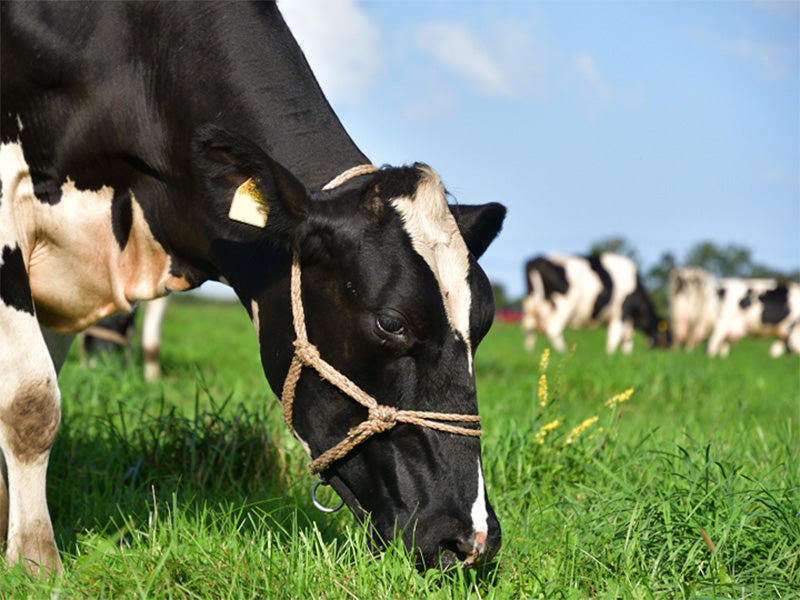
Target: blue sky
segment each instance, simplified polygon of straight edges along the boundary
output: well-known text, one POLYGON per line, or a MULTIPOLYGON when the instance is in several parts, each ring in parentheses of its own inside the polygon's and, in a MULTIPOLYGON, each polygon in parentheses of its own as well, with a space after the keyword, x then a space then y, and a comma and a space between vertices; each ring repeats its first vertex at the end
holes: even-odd
POLYGON ((438 170, 450 192, 462 203, 503 202, 509 210, 503 232, 481 261, 490 278, 516 297, 523 293, 523 262, 530 256, 547 251, 586 252, 594 241, 620 234, 637 249, 646 270, 667 250, 681 259, 695 243, 706 240, 749 246, 756 262, 787 270, 800 268, 800 2, 701 1, 600 2, 283 0, 279 5, 337 114, 357 144, 377 164, 427 163, 438 170))

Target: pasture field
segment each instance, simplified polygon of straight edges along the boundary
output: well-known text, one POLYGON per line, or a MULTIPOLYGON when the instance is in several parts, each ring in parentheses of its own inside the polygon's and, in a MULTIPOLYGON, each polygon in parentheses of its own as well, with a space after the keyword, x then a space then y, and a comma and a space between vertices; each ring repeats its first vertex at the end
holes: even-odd
POLYGON ((249 598, 286 599, 759 598, 800 598, 800 358, 769 359, 767 341, 746 340, 734 347, 728 360, 708 359, 700 352, 651 352, 638 337, 633 356, 602 354, 604 331, 566 332, 571 354, 542 356, 547 341, 540 337, 535 353, 525 355, 517 326, 497 323, 479 349, 476 362, 487 486, 503 529, 504 545, 494 562, 482 569, 418 573, 400 547, 375 557, 366 550, 363 531, 345 510, 329 517, 313 509, 305 456, 282 422, 278 404, 268 388, 259 363, 254 332, 241 306, 175 300, 167 313, 163 348, 164 382, 144 384, 139 365, 108 359, 90 370, 81 368, 74 348, 61 374, 63 417, 50 465, 47 493, 64 563, 63 576, 52 581, 34 580, 20 567, 0 571, 0 598, 249 598))

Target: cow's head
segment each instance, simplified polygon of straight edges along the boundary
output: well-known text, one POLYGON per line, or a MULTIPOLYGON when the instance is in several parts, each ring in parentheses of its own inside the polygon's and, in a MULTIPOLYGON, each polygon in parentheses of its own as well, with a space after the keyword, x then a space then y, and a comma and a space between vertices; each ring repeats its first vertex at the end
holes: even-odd
MULTIPOLYGON (((478 414, 473 355, 492 323, 494 306, 491 287, 477 260, 499 231, 506 211, 501 205, 449 206, 439 176, 425 165, 382 169, 326 191, 309 191, 291 174, 251 144, 215 129, 201 135, 197 151, 206 196, 224 216, 239 185, 252 179, 250 192, 265 216, 249 226, 222 218, 224 234, 211 245, 221 275, 228 279, 251 314, 258 333, 264 370, 275 393, 281 396, 295 349, 296 334, 290 306, 290 265, 292 254, 298 256, 300 297, 309 339, 323 360, 379 404, 401 410, 466 415, 446 422, 464 432, 480 426, 469 418, 478 414)), ((359 519, 367 519, 378 545, 399 535, 425 566, 480 562, 494 555, 500 545, 500 527, 486 495, 479 437, 401 422, 355 446, 326 466, 322 473, 359 519)), ((290 418, 297 438, 313 459, 334 447, 371 416, 369 410, 322 377, 314 368, 304 367, 291 394, 290 418)))

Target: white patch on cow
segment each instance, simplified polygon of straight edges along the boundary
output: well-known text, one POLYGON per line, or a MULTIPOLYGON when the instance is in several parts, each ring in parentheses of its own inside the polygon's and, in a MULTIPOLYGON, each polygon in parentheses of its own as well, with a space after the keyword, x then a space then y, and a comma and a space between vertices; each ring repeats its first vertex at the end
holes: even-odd
POLYGON ((447 205, 445 191, 438 174, 428 167, 422 167, 420 183, 413 198, 401 197, 391 200, 391 204, 400 214, 405 229, 411 240, 413 248, 425 261, 431 269, 438 283, 448 320, 452 328, 463 340, 467 348, 468 370, 472 373, 472 354, 469 330, 471 303, 471 292, 468 281, 469 265, 469 251, 461 235, 456 222, 447 205))
POLYGON ((486 506, 485 490, 484 481, 480 460, 477 461, 478 475, 478 483, 477 496, 471 510, 471 516, 473 524, 473 529, 474 533, 479 533, 488 534, 488 512, 486 506))
POLYGON ((32 180, 19 142, 0 147, 0 171, 3 187, 3 209, 11 211, 11 220, 4 217, 3 236, 19 242, 29 274, 31 289, 40 322, 58 333, 75 332, 110 314, 131 310, 133 302, 161 296, 168 292, 189 289, 188 281, 170 275, 170 259, 152 234, 139 204, 131 193, 132 226, 124 250, 120 248, 112 230, 111 209, 114 190, 107 186, 95 191, 79 190, 69 177, 61 186, 62 196, 60 202, 52 205, 39 201, 34 194, 32 180))
POLYGON ((714 325, 719 309, 720 303, 717 291, 717 281, 712 273, 701 267, 688 267, 672 270, 669 275, 668 290, 668 299, 672 332, 675 343, 679 345, 685 344, 690 351, 708 337, 714 325))
POLYGON ((251 300, 251 304, 252 322, 257 333, 260 331, 259 314, 259 307, 255 299, 251 300))
POLYGON ((260 349, 260 330, 259 307, 255 299, 251 300, 251 304, 252 322, 254 326, 256 333, 260 349))
POLYGON ((297 439, 308 456, 311 457, 311 450, 309 444, 303 439, 300 436, 296 431, 294 431, 294 435, 296 439, 297 439))
POLYGON ((161 377, 161 367, 159 358, 162 335, 162 324, 169 302, 169 295, 145 303, 142 321, 141 346, 143 358, 143 369, 145 381, 152 382, 158 381, 161 377))

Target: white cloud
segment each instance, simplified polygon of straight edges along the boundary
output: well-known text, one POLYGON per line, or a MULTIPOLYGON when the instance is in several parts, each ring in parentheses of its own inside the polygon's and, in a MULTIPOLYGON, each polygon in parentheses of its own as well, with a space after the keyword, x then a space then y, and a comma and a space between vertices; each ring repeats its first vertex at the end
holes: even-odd
POLYGON ((741 38, 729 43, 725 44, 725 49, 741 59, 753 62, 757 64, 762 75, 768 79, 777 80, 784 79, 789 73, 788 67, 783 60, 781 48, 774 44, 763 42, 755 42, 751 40, 741 38))
POLYGON ((598 93, 605 94, 608 92, 608 87, 604 82, 602 78, 598 67, 594 58, 590 53, 582 52, 574 56, 572 63, 574 68, 577 72, 583 82, 598 93))
POLYGON ((796 44, 792 44, 754 40, 752 34, 742 33, 738 37, 724 36, 704 28, 693 28, 692 33, 703 41, 710 44, 722 53, 732 56, 745 63, 754 64, 762 77, 773 81, 789 79, 794 70, 789 66, 797 55, 798 48, 796 44))
POLYGON ((414 37, 417 50, 431 58, 443 68, 458 75, 478 92, 486 96, 503 97, 515 97, 537 87, 542 62, 533 47, 532 37, 525 27, 511 22, 499 23, 487 28, 480 36, 463 23, 448 21, 423 24, 417 28, 414 37))
POLYGON ((379 27, 354 0, 285 0, 279 3, 280 10, 304 53, 323 90, 331 101, 358 102, 366 92, 379 70, 382 58, 380 32, 379 27))
POLYGON ((488 48, 484 46, 475 34, 462 24, 440 22, 421 26, 417 33, 417 44, 419 49, 429 54, 443 66, 462 76, 480 91, 488 95, 509 96, 512 89, 501 64, 488 48))

